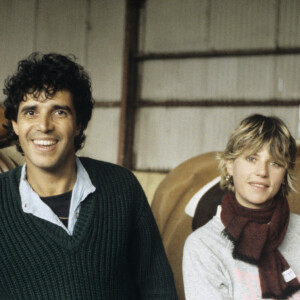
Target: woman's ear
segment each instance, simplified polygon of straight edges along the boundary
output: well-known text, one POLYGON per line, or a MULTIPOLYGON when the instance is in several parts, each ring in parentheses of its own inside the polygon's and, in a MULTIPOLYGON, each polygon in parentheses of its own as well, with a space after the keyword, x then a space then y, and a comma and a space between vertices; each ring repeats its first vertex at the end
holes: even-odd
POLYGON ((227 160, 226 163, 226 168, 228 175, 233 176, 233 162, 235 161, 231 160, 227 160))

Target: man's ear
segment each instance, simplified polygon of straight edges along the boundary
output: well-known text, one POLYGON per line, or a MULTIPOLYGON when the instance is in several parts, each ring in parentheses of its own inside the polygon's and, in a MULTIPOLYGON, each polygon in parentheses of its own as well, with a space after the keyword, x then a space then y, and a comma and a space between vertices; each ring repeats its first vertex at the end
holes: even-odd
POLYGON ((231 160, 227 160, 226 163, 226 168, 228 175, 233 176, 233 162, 235 161, 231 160))
POLYGON ((75 136, 77 137, 81 132, 82 124, 77 124, 76 129, 76 131, 75 136))
POLYGON ((18 125, 16 121, 13 120, 11 121, 13 129, 16 135, 19 135, 18 125))

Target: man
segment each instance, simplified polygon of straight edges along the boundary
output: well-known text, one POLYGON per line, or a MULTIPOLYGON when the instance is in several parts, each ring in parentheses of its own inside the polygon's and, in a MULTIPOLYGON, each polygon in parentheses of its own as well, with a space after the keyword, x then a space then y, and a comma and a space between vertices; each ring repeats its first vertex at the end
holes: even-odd
POLYGON ((91 117, 93 105, 90 80, 86 72, 71 57, 55 54, 42 55, 35 53, 19 63, 17 72, 7 80, 4 88, 5 100, 5 114, 10 123, 11 133, 18 137, 18 150, 22 152, 25 158, 25 166, 0 174, 0 299, 165 299, 177 299, 172 273, 165 254, 156 224, 142 189, 130 171, 119 166, 86 158, 78 158, 75 154, 82 146, 85 139, 84 131, 91 117))

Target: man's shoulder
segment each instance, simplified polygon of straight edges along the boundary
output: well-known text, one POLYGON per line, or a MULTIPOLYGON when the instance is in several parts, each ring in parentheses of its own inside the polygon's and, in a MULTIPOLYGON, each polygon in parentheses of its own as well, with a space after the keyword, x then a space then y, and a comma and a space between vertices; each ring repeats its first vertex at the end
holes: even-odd
POLYGON ((109 162, 101 161, 90 158, 84 157, 79 157, 80 161, 87 172, 93 185, 98 189, 98 191, 104 190, 116 193, 120 193, 122 191, 126 191, 126 195, 135 195, 141 191, 142 191, 142 187, 133 173, 128 169, 119 165, 114 164, 109 162))
POLYGON ((11 170, 0 173, 0 180, 6 180, 8 178, 14 178, 19 179, 21 172, 21 168, 23 167, 18 167, 11 169, 11 170))
POLYGON ((122 166, 116 164, 87 157, 79 157, 79 159, 82 164, 90 176, 94 176, 103 175, 110 177, 112 176, 115 177, 127 177, 135 180, 135 177, 132 172, 128 169, 122 166))
POLYGON ((21 167, 17 167, 2 173, 0 173, 0 190, 4 191, 13 190, 18 190, 19 182, 20 184, 21 171, 21 167))
POLYGON ((118 170, 124 172, 130 172, 129 170, 124 167, 121 166, 113 163, 108 162, 95 159, 88 157, 78 157, 85 168, 89 169, 89 168, 93 169, 104 168, 110 168, 116 170, 118 170))

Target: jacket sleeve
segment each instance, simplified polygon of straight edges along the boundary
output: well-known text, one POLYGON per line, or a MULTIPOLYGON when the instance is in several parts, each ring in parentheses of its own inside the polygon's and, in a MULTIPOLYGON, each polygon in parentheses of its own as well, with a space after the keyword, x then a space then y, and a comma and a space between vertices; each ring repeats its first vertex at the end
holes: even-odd
POLYGON ((174 282, 173 274, 167 258, 164 249, 159 231, 150 207, 142 189, 137 182, 137 196, 136 200, 137 204, 136 217, 133 232, 131 254, 132 268, 134 272, 138 296, 138 299, 173 300, 177 299, 177 295, 174 282))
POLYGON ((228 279, 228 275, 220 260, 208 246, 200 239, 192 234, 186 239, 183 256, 183 272, 184 288, 186 300, 207 299, 221 300, 232 299, 231 295, 230 286, 228 279))

